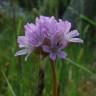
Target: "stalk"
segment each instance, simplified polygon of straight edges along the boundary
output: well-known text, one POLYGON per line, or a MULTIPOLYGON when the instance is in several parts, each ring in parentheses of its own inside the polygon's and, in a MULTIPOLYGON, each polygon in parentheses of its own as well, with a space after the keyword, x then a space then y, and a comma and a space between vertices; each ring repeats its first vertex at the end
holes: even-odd
POLYGON ((44 84, 45 71, 44 70, 44 64, 42 63, 45 63, 41 61, 43 61, 43 59, 42 55, 40 55, 40 59, 39 68, 39 76, 37 84, 37 89, 36 96, 43 96, 44 84))
POLYGON ((37 87, 37 91, 36 96, 43 96, 44 83, 44 69, 42 63, 39 67, 39 75, 37 87))
POLYGON ((55 65, 56 67, 55 61, 52 61, 52 59, 50 65, 51 63, 51 71, 52 75, 51 73, 52 79, 52 96, 57 96, 57 80, 56 73, 56 69, 55 65))

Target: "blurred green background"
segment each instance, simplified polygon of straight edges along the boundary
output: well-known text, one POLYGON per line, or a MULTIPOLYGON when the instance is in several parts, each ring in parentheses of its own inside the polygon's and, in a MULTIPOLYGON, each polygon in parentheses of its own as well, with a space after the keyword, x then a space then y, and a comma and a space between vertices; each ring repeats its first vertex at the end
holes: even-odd
MULTIPOLYGON (((31 55, 25 63, 24 58, 24 56, 19 57, 15 57, 14 55, 17 50, 19 50, 16 41, 17 36, 24 34, 24 25, 28 22, 34 22, 35 18, 36 17, 41 15, 50 16, 55 16, 57 19, 60 18, 64 20, 69 20, 72 24, 72 29, 74 28, 78 29, 80 33, 80 37, 84 40, 84 44, 70 44, 65 50, 68 54, 68 59, 62 62, 62 61, 58 59, 57 62, 56 66, 58 81, 58 96, 96 96, 96 0, 0 0, 0 96, 37 96, 36 94, 38 91, 37 84, 38 86, 39 72, 39 64, 40 62, 39 57, 34 54, 31 55)), ((44 82, 43 96, 51 96, 51 78, 50 73, 51 75, 50 68, 49 60, 48 58, 42 62, 43 66, 44 66, 44 70, 43 70, 45 75, 44 82)))

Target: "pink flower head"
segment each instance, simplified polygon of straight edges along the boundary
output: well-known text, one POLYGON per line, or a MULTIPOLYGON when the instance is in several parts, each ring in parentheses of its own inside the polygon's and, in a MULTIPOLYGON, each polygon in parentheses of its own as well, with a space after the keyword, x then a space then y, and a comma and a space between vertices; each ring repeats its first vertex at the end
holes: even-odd
POLYGON ((19 36, 17 40, 18 43, 20 48, 25 48, 20 51, 16 52, 15 56, 28 54, 27 57, 33 52, 39 51, 41 52, 42 50, 42 55, 46 54, 49 55, 50 59, 55 60, 56 60, 57 57, 60 57, 62 59, 66 58, 67 54, 62 50, 66 47, 67 47, 68 43, 71 42, 79 43, 83 43, 83 40, 77 37, 78 35, 79 37, 79 32, 76 30, 70 31, 71 27, 71 23, 68 21, 63 21, 61 20, 57 21, 53 16, 51 17, 41 16, 36 18, 35 24, 31 23, 28 23, 24 26, 25 30, 25 36, 19 36))

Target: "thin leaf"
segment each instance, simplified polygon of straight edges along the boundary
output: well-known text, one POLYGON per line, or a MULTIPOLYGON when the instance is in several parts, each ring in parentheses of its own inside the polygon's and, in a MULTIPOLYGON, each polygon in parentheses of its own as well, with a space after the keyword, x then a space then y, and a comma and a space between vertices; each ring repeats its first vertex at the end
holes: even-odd
POLYGON ((66 58, 66 60, 75 66, 83 70, 84 71, 85 71, 93 75, 94 73, 90 71, 90 70, 79 64, 75 62, 69 58, 66 58))
POLYGON ((96 27, 96 23, 92 20, 86 16, 82 15, 80 15, 80 18, 85 21, 92 25, 92 26, 96 27))
POLYGON ((1 72, 5 79, 7 83, 11 93, 12 93, 13 96, 17 96, 16 95, 11 85, 4 72, 4 71, 1 70, 1 72))

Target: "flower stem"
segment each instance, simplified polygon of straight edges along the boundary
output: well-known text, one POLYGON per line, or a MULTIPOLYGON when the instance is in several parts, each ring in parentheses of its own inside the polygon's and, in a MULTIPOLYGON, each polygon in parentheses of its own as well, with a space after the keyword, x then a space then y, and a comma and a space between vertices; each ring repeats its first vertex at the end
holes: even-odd
POLYGON ((39 69, 39 75, 37 87, 37 91, 36 96, 43 96, 44 84, 44 78, 45 74, 43 62, 42 63, 43 59, 41 54, 40 56, 39 69))
POLYGON ((42 96, 43 95, 44 83, 44 69, 42 63, 39 68, 39 76, 38 80, 37 91, 36 96, 42 96))
POLYGON ((51 74, 52 78, 52 96, 57 96, 57 81, 56 74, 55 61, 52 61, 52 59, 50 65, 51 63, 51 68, 52 76, 51 74))

